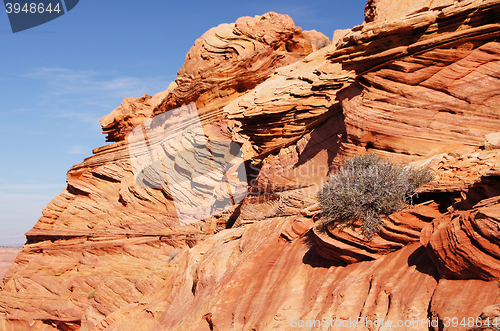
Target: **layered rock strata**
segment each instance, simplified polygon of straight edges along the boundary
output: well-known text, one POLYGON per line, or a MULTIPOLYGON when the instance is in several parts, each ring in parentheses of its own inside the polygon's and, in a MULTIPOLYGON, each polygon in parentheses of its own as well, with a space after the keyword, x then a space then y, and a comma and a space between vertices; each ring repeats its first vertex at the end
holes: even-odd
POLYGON ((442 153, 411 164, 415 167, 428 166, 434 177, 434 181, 419 188, 419 200, 427 200, 421 204, 410 206, 402 211, 388 215, 382 219, 384 224, 379 233, 374 236, 373 240, 367 240, 362 234, 358 226, 340 228, 333 224, 315 227, 313 231, 318 254, 332 262, 347 264, 376 259, 391 252, 398 250, 410 243, 421 241, 430 251, 429 253, 436 265, 456 263, 460 265, 454 272, 438 267, 441 276, 447 278, 491 280, 495 278, 495 265, 498 265, 497 247, 500 243, 495 236, 497 226, 496 219, 500 214, 494 212, 488 217, 479 216, 482 221, 475 221, 475 216, 483 205, 495 205, 500 193, 500 150, 483 151, 458 146, 448 153, 442 153), (462 252, 457 246, 477 246, 462 262, 451 262, 460 258, 462 252), (472 267, 480 261, 487 261, 489 254, 493 254, 489 267, 483 266, 472 267), (491 234, 483 234, 482 226, 493 229, 491 234), (477 270, 476 274, 471 274, 466 271, 468 265, 477 270), (487 240, 477 243, 480 236, 486 236, 487 240), (467 227, 455 231, 457 226, 467 227), (467 233, 459 235, 457 231, 467 233), (490 242, 491 246, 483 247, 490 242))
POLYGON ((316 31, 302 31, 301 27, 296 27, 292 19, 287 15, 270 12, 260 16, 239 18, 235 23, 223 24, 209 30, 197 40, 186 56, 186 61, 178 73, 176 80, 165 93, 158 94, 151 98, 147 96, 132 101, 128 99, 119 107, 100 121, 108 141, 121 141, 142 120, 189 103, 195 103, 204 124, 222 119, 220 109, 225 105, 269 78, 277 68, 290 64, 323 47, 330 43, 329 38, 316 31), (136 105, 129 105, 134 101, 136 105))
MULTIPOLYGON (((500 218, 500 212, 499 195, 482 200, 469 210, 455 212, 438 219, 424 229, 421 237, 422 243, 426 246, 433 261, 440 273, 441 277, 451 279, 472 279, 495 280, 500 278, 500 266, 498 262, 500 257, 500 237, 498 233, 500 218)), ((500 177, 496 182, 497 188, 500 183, 500 177)))
MULTIPOLYGON (((0 293, 0 329, 5 330, 252 330, 291 329, 294 322, 327 318, 335 325, 351 319, 420 321, 420 330, 473 330, 467 326, 444 325, 445 319, 494 316, 499 301, 495 279, 498 275, 498 232, 498 149, 483 150, 489 135, 500 131, 498 62, 500 1, 427 2, 416 10, 407 2, 407 11, 390 13, 393 4, 382 14, 375 0, 369 4, 376 12, 362 25, 342 33, 335 44, 329 44, 322 34, 300 31, 287 16, 270 13, 213 28, 195 42, 176 81, 165 93, 127 100, 100 123, 112 144, 94 150, 94 154, 68 171, 67 188, 44 209, 42 218, 27 234, 28 242, 3 280, 0 293), (373 242, 365 242, 354 229, 317 231, 319 214, 314 194, 347 155, 372 152, 400 163, 428 164, 436 174, 436 180, 422 188, 417 206, 388 216, 382 231, 373 242), (231 201, 227 191, 195 173, 201 164, 212 170, 221 168, 213 157, 225 155, 222 150, 233 142, 240 144, 248 179, 247 196, 227 209, 182 225, 172 190, 161 161, 173 160, 174 174, 197 189, 185 199, 195 205, 209 196, 217 201, 231 201), (174 113, 190 103, 196 108, 203 132, 192 132, 183 143, 155 133, 155 118, 174 113), (137 169, 131 161, 131 155, 151 157, 137 169), (203 151, 184 158, 182 152, 200 145, 203 151), (135 128, 143 133, 143 141, 128 138, 135 128), (438 320, 437 326, 427 324, 429 318, 438 320)), ((241 177, 228 175, 226 183, 244 183, 241 177)), ((351 329, 372 329, 364 323, 351 329)))
POLYGON ((427 11, 393 22, 372 22, 355 28, 335 45, 330 45, 294 65, 280 69, 276 75, 224 108, 228 118, 236 120, 234 139, 243 143, 243 153, 247 159, 258 160, 296 142, 302 136, 334 114, 343 111, 348 141, 355 146, 393 153, 407 163, 414 160, 410 156, 425 156, 451 144, 460 143, 477 148, 483 146, 485 134, 500 131, 500 122, 496 108, 499 84, 498 74, 499 66, 498 58, 500 27, 497 19, 498 3, 494 1, 484 1, 463 6, 458 4, 441 10, 427 11))
MULTIPOLYGON (((246 178, 240 178, 242 164, 233 163, 237 155, 232 155, 230 135, 225 120, 207 124, 201 94, 220 106, 269 76, 278 67, 293 62, 328 43, 329 39, 317 32, 302 32, 287 15, 269 13, 255 18, 242 18, 235 24, 220 25, 200 38, 188 55, 189 60, 183 73, 179 73, 178 82, 170 85, 169 89, 152 97, 126 98, 120 106, 101 120, 103 131, 115 143, 93 150, 94 155, 77 164, 68 172, 66 189, 43 210, 43 216, 27 234, 28 242, 3 282, 0 314, 24 327, 88 329, 113 311, 137 301, 167 279, 176 267, 175 261, 188 249, 207 236, 224 228, 235 209, 234 203, 239 201, 234 194, 244 181, 243 192, 246 192, 246 178), (171 191, 164 169, 157 169, 156 164, 170 158, 173 163, 168 175, 177 175, 177 183, 199 183, 184 200, 203 211, 204 201, 210 198, 226 203, 219 209, 208 212, 208 218, 196 216, 183 224, 177 202, 171 191), (169 119, 163 119, 158 109, 168 104, 175 99, 174 104, 194 100, 203 107, 194 109, 193 120, 203 126, 184 135, 184 139, 173 139, 170 134, 186 128, 184 108, 178 108, 169 119), (206 181, 207 175, 193 172, 208 167, 208 174, 223 172, 225 180, 206 181), (131 135, 134 129, 145 128, 147 144, 131 135), (43 301, 49 308, 35 313, 43 301), (168 270, 158 271, 166 264, 172 265, 168 270), (225 168, 231 161, 235 170, 225 168), (143 155, 150 157, 144 162, 140 161, 143 155), (196 95, 182 94, 183 89, 196 95), (43 264, 47 256, 51 262, 43 264), (191 72, 195 66, 198 73, 191 72)), ((5 328, 12 324, 2 322, 5 328)))

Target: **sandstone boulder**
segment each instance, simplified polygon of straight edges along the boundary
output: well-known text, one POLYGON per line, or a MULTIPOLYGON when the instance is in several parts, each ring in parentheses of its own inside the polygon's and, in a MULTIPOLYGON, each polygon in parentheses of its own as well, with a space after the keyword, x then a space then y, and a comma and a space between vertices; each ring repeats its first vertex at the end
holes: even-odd
POLYGON ((443 278, 454 279, 473 279, 494 280, 500 278, 500 238, 498 233, 500 218, 500 197, 496 196, 489 199, 483 200, 471 210, 462 212, 457 211, 433 222, 430 226, 426 227, 422 234, 422 242, 427 248, 432 259, 443 278))
POLYGON ((498 149, 500 148, 500 133, 496 132, 498 133, 491 133, 486 135, 485 138, 485 150, 498 149))

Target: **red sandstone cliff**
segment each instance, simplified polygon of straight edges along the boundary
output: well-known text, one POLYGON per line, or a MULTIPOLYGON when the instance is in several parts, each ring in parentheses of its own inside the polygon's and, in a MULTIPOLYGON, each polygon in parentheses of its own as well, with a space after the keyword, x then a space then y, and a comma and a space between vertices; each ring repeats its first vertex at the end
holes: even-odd
MULTIPOLYGON (((158 95, 127 100, 101 121, 103 130, 114 143, 94 150, 94 154, 68 171, 67 188, 44 209, 42 218, 27 234, 28 241, 3 280, 0 293, 0 330, 290 330, 294 322, 327 318, 340 324, 351 319, 406 321, 440 320, 439 326, 419 325, 419 330, 487 330, 470 324, 469 319, 500 317, 500 298, 495 280, 500 277, 500 148, 493 132, 500 132, 500 113, 496 107, 500 98, 500 1, 395 2, 369 1, 364 24, 344 33, 331 45, 320 33, 303 31, 288 17, 272 13, 213 28, 195 42, 175 83, 158 95), (250 186, 245 199, 200 221, 180 224, 172 192, 151 173, 144 173, 144 180, 159 185, 138 185, 130 159, 130 132, 138 125, 151 129, 150 117, 172 113, 173 121, 177 120, 176 106, 194 103, 204 131, 194 135, 192 146, 153 134, 147 144, 161 144, 168 156, 207 140, 214 154, 229 140, 241 144, 250 186), (314 222, 318 219, 315 193, 345 156, 369 151, 404 164, 429 165, 436 175, 435 181, 421 188, 416 206, 385 217, 383 230, 369 243, 354 229, 319 231, 314 222), (446 319, 455 317, 466 325, 446 325, 446 319)), ((196 184, 188 200, 196 207, 211 191, 216 202, 227 198, 216 183, 202 182, 192 169, 203 160, 173 157, 174 173, 196 184)), ((241 179, 228 178, 228 185, 242 185, 241 179)), ((365 325, 348 325, 346 329, 365 330, 365 325)))

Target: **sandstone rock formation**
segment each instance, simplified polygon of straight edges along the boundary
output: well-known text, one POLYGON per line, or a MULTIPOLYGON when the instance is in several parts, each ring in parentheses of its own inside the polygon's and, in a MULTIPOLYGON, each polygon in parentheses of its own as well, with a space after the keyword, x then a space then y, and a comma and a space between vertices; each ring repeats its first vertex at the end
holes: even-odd
POLYGON ((173 82, 166 91, 160 92, 151 97, 150 95, 145 95, 140 98, 124 98, 123 103, 109 114, 101 119, 100 123, 104 134, 108 134, 107 141, 116 141, 124 138, 135 127, 153 116, 153 110, 169 93, 172 90, 177 86, 175 82, 173 82))
POLYGON ((383 0, 369 0, 365 8, 365 22, 382 21, 392 21, 400 19, 410 15, 425 11, 438 9, 458 3, 461 0, 425 0, 405 1, 383 0))
POLYGON ((500 267, 498 263, 499 253, 498 225, 500 221, 498 196, 490 199, 483 200, 471 210, 465 212, 448 215, 437 220, 422 233, 423 244, 428 247, 429 253, 437 266, 443 278, 475 279, 494 280, 500 277, 500 267))
POLYGON ((486 135, 485 138, 485 149, 487 150, 496 149, 500 148, 500 133, 498 132, 494 132, 496 133, 491 133, 486 135))
POLYGON ((216 110, 268 78, 278 67, 295 62, 311 52, 323 47, 329 43, 329 39, 322 34, 315 31, 303 31, 294 25, 293 20, 288 16, 270 12, 261 16, 249 17, 243 17, 231 24, 223 24, 211 29, 198 39, 186 56, 186 61, 179 73, 176 81, 178 86, 157 109, 157 114, 190 102, 195 102, 198 109, 206 109, 200 112, 213 119, 216 115, 216 110))
POLYGON ((204 124, 222 119, 220 109, 228 103, 265 80, 278 68, 296 61, 330 43, 329 38, 316 31, 302 31, 301 27, 296 27, 292 19, 287 15, 270 12, 261 16, 243 17, 230 24, 223 24, 209 30, 197 40, 186 56, 186 60, 175 81, 166 92, 160 93, 150 100, 148 96, 134 100, 125 100, 121 106, 102 119, 103 133, 108 134, 107 141, 118 141, 124 139, 127 133, 143 120, 177 107, 194 102, 204 124))
POLYGON ((435 177, 432 183, 427 184, 417 190, 424 202, 383 218, 384 226, 372 241, 367 241, 358 228, 346 228, 341 230, 333 225, 322 228, 318 227, 313 230, 318 254, 330 261, 347 264, 376 259, 411 243, 421 241, 429 250, 429 254, 434 261, 442 277, 446 278, 494 280, 497 276, 495 270, 499 265, 495 253, 500 243, 495 235, 500 212, 493 212, 489 218, 479 214, 481 221, 476 221, 475 216, 484 205, 489 207, 486 211, 495 209, 496 200, 500 194, 500 150, 484 151, 456 145, 450 152, 438 154, 410 165, 417 167, 428 165, 435 177), (464 270, 475 263, 487 263, 489 253, 494 255, 489 268, 482 265, 477 267, 478 274, 469 274, 464 270), (456 262, 467 244, 473 251, 465 261, 456 262), (455 263, 459 265, 455 273, 444 271, 441 264, 455 263), (457 233, 451 233, 458 225, 470 239, 461 238, 457 233), (488 224, 493 234, 484 234, 482 228, 488 224), (477 240, 484 235, 488 238, 481 243, 477 240), (485 248, 480 245, 492 245, 485 248), (438 231, 439 226, 444 227, 438 231), (466 221, 468 225, 463 225, 466 221))
MULTIPOLYGON (((500 278, 500 264, 498 264, 500 240, 498 233, 500 222, 500 210, 499 206, 500 188, 500 153, 498 149, 490 152, 480 154, 484 161, 479 163, 486 162, 490 164, 488 171, 473 171, 481 178, 461 191, 463 196, 461 201, 449 208, 449 212, 437 218, 422 231, 420 239, 423 245, 427 247, 429 254, 437 268, 441 277, 452 279, 475 279, 494 280, 500 278)), ((471 170, 463 163, 470 162, 468 158, 463 157, 461 171, 471 170)))
POLYGON ((398 328, 402 329, 445 330, 477 330, 477 326, 446 324, 446 318, 469 319, 498 314, 499 296, 495 279, 500 277, 500 211, 499 207, 500 149, 495 149, 489 135, 500 131, 499 95, 500 0, 395 2, 381 0, 368 3, 366 23, 339 34, 331 45, 321 33, 300 31, 289 17, 272 13, 214 27, 196 41, 174 83, 165 93, 128 100, 100 121, 112 144, 94 150, 93 155, 68 171, 67 188, 44 209, 42 218, 27 234, 28 241, 5 277, 0 288, 0 330, 254 330, 295 329, 293 323, 319 320, 356 330, 376 330, 366 322, 380 319, 413 323, 398 328), (421 188, 415 206, 387 216, 381 233, 369 243, 354 229, 320 228, 321 212, 316 205, 315 193, 346 156, 368 152, 415 166, 428 165, 436 175, 435 180, 421 188), (184 201, 203 210, 203 200, 231 201, 230 208, 215 209, 207 215, 183 223, 171 184, 193 183, 184 201), (241 144, 239 169, 246 169, 248 192, 241 202, 232 195, 245 180, 232 171, 221 181, 199 175, 221 169, 230 142, 241 144), (201 131, 192 130, 179 141, 164 133, 166 126, 180 130, 200 122, 201 131), (183 121, 187 109, 196 109, 198 119, 183 121), (145 163, 133 163, 132 156, 137 154, 145 163), (174 165, 165 172, 167 158, 174 165), (195 150, 187 157, 181 152, 195 150))

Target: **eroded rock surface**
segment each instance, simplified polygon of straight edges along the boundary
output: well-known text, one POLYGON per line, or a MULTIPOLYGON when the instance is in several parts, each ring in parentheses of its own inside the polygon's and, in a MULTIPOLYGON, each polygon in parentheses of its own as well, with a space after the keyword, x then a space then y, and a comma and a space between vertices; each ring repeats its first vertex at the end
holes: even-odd
MULTIPOLYGON (((422 242, 427 248, 431 257, 443 278, 456 279, 473 279, 494 280, 500 278, 500 266, 498 262, 500 257, 500 238, 499 233, 500 211, 499 194, 491 198, 482 200, 468 210, 464 211, 457 210, 433 221, 431 225, 427 226, 422 233, 422 242)), ((498 192, 499 177, 493 184, 498 192)))
POLYGON ((222 233, 197 249, 191 251, 191 265, 197 269, 179 278, 179 284, 165 289, 162 295, 165 299, 153 301, 150 306, 132 308, 128 313, 131 318, 127 321, 120 321, 112 317, 102 322, 102 326, 114 321, 111 326, 98 328, 96 330, 133 330, 128 321, 146 317, 145 311, 157 311, 160 315, 158 319, 148 318, 149 329, 162 326, 172 330, 248 330, 253 328, 261 330, 290 329, 290 320, 313 320, 325 317, 340 320, 348 320, 354 316, 373 318, 383 316, 394 319, 402 316, 426 319, 427 308, 437 283, 434 277, 435 270, 424 251, 418 244, 407 247, 374 263, 361 263, 344 267, 336 267, 328 264, 311 249, 311 236, 283 236, 295 222, 293 218, 274 218, 253 224, 245 229, 239 228, 222 233), (170 305, 164 312, 161 307, 166 300, 170 305), (192 276, 196 277, 195 287, 192 291, 192 276), (188 318, 183 310, 191 312, 188 318), (389 271, 386 265, 390 265, 394 268, 389 271), (222 255, 224 262, 220 264, 222 255))
POLYGON ((0 293, 0 329, 5 330, 259 330, 290 329, 292 321, 328 318, 333 322, 352 319, 419 320, 421 330, 456 330, 443 324, 428 327, 427 318, 494 316, 499 303, 495 278, 500 277, 498 210, 499 149, 494 149, 490 134, 500 132, 499 94, 500 0, 449 2, 445 1, 397 2, 381 1, 369 2, 366 23, 337 34, 332 44, 321 34, 296 28, 289 16, 270 13, 213 28, 195 42, 174 84, 161 94, 126 100, 100 123, 112 144, 94 150, 94 154, 68 171, 67 188, 44 209, 42 218, 27 234, 28 241, 2 282, 0 293), (379 236, 367 243, 355 229, 317 231, 321 216, 314 195, 345 157, 366 152, 417 166, 428 165, 436 174, 435 180, 421 188, 416 206, 388 216, 379 236), (130 155, 154 155, 159 160, 173 159, 172 174, 195 188, 184 200, 198 207, 209 196, 233 204, 192 222, 180 222, 174 194, 164 176, 164 163, 155 162, 137 172, 130 155), (222 154, 224 143, 240 143, 249 192, 240 203, 228 195, 232 183, 245 184, 243 179, 228 174, 226 189, 199 176, 199 165, 222 169, 211 157, 222 154), (155 132, 154 119, 167 113, 185 127, 179 106, 196 107, 202 128, 182 142, 155 132), (134 127, 145 131, 144 142, 128 139, 134 127), (183 150, 204 149, 194 157, 182 157, 183 150))
POLYGON ((104 134, 107 134, 107 141, 118 141, 122 139, 134 128, 153 116, 153 112, 156 106, 178 85, 172 82, 167 90, 156 94, 152 97, 147 94, 139 98, 124 98, 123 103, 109 114, 100 119, 100 123, 104 134))
POLYGON ((439 268, 441 276, 462 279, 478 279, 493 280, 497 272, 493 270, 499 265, 496 251, 499 244, 495 234, 498 228, 495 216, 485 217, 480 214, 480 221, 474 221, 481 206, 489 206, 493 209, 500 194, 499 177, 500 154, 498 150, 488 152, 467 147, 455 146, 450 152, 438 154, 426 159, 410 164, 417 168, 427 165, 434 176, 434 180, 418 189, 420 198, 427 201, 392 214, 382 219, 384 224, 380 232, 371 240, 367 240, 362 234, 358 225, 341 229, 334 224, 314 228, 314 235, 318 254, 330 261, 347 264, 376 259, 411 243, 420 241, 430 249, 430 254, 437 265, 458 263, 462 267, 456 267, 452 272, 443 270, 450 267, 439 268), (461 255, 465 246, 480 245, 476 248, 470 248, 476 253, 468 253, 462 262, 452 262, 461 255), (482 264, 475 267, 476 273, 467 271, 468 265, 487 263, 489 254, 493 254, 489 268, 482 264), (493 229, 490 235, 483 233, 482 227, 488 227, 493 229), (480 242, 478 238, 486 235, 487 239, 480 242), (459 236, 471 237, 468 240, 459 236), (456 230, 457 226, 465 229, 456 230), (473 258, 475 262, 468 261, 473 258))
POLYGON ((407 1, 385 0, 369 0, 365 8, 365 22, 382 21, 392 21, 400 19, 410 15, 429 10, 450 6, 461 1, 459 0, 423 0, 407 1))

